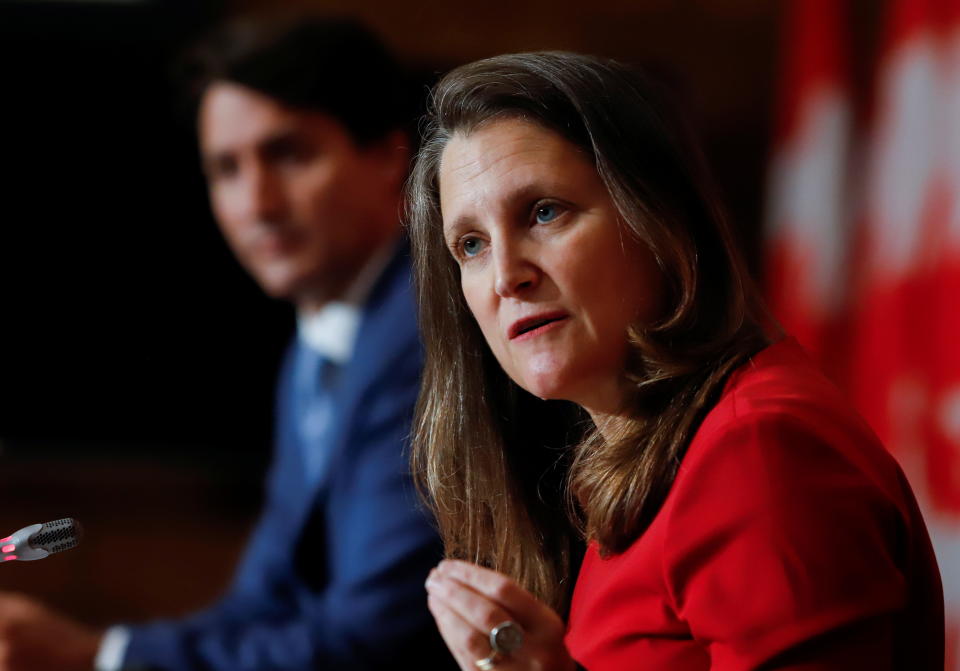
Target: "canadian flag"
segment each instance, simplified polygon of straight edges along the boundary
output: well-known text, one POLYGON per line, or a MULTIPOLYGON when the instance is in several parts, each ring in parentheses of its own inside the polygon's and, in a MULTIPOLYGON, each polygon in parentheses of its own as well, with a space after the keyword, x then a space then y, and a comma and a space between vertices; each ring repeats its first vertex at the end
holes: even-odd
POLYGON ((850 261, 856 273, 855 300, 851 306, 853 343, 849 384, 858 406, 902 464, 924 510, 941 567, 947 612, 947 669, 960 670, 960 406, 960 239, 958 221, 960 126, 960 0, 895 0, 888 8, 887 32, 880 58, 873 124, 870 135, 862 217, 858 218, 858 254, 850 261))
POLYGON ((774 153, 770 165, 766 219, 768 226, 766 275, 769 300, 776 317, 827 370, 837 353, 832 347, 841 324, 847 277, 844 263, 850 229, 847 224, 849 167, 852 121, 843 26, 842 4, 831 0, 801 0, 791 4, 786 17, 784 69, 780 82, 774 153))
POLYGON ((846 385, 858 407, 903 466, 924 511, 941 567, 947 612, 947 670, 960 671, 960 0, 889 0, 869 121, 855 131, 840 45, 849 43, 839 11, 846 3, 796 0, 787 17, 790 33, 783 83, 791 92, 785 99, 771 172, 768 257, 769 297, 775 315, 805 344, 833 378, 846 385), (850 160, 853 137, 864 139, 864 150, 856 162, 850 160), (812 55, 810 43, 818 43, 823 52, 812 55))

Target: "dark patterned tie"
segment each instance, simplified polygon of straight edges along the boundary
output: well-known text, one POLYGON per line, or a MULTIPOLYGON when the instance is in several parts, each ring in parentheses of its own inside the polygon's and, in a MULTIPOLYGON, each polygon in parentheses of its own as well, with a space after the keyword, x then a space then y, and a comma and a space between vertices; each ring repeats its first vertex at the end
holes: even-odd
POLYGON ((311 348, 303 347, 298 373, 299 416, 298 423, 303 453, 305 479, 311 486, 322 477, 330 451, 328 439, 333 417, 333 393, 338 366, 311 348))

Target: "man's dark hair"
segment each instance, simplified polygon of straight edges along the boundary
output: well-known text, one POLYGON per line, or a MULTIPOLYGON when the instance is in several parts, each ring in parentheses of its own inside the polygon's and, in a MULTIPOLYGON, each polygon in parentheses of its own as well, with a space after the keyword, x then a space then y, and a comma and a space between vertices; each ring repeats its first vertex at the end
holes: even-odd
POLYGON ((362 145, 380 139, 395 129, 411 130, 417 111, 406 74, 377 36, 354 19, 303 14, 253 15, 236 18, 218 27, 188 53, 183 63, 191 112, 195 114, 205 90, 214 81, 227 81, 247 87, 290 106, 322 112, 333 117, 345 126, 357 144, 362 145))

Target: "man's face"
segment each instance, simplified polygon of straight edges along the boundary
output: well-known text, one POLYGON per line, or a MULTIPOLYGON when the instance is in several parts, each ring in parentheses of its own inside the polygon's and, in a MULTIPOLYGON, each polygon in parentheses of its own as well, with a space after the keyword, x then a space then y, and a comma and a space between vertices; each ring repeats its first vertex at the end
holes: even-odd
POLYGON ((227 82, 214 82, 204 94, 199 111, 200 144, 214 214, 227 241, 239 261, 270 296, 291 300, 302 307, 318 306, 342 294, 371 253, 398 232, 398 200, 408 155, 400 132, 383 141, 360 149, 340 122, 321 112, 289 107, 251 89, 227 82))

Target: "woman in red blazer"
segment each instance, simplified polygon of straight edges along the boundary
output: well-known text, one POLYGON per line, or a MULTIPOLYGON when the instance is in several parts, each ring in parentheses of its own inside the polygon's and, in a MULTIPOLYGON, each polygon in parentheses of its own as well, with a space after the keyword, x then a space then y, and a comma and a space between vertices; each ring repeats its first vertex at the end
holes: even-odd
POLYGON ((448 73, 435 89, 426 137, 409 185, 410 217, 427 362, 413 441, 413 467, 436 514, 449 556, 428 579, 428 603, 442 635, 464 671, 585 668, 595 671, 630 669, 942 669, 943 605, 939 576, 926 529, 903 473, 865 425, 791 340, 770 325, 712 197, 696 149, 653 84, 624 66, 571 53, 502 55, 448 73), (570 599, 579 537, 588 543, 570 599))

